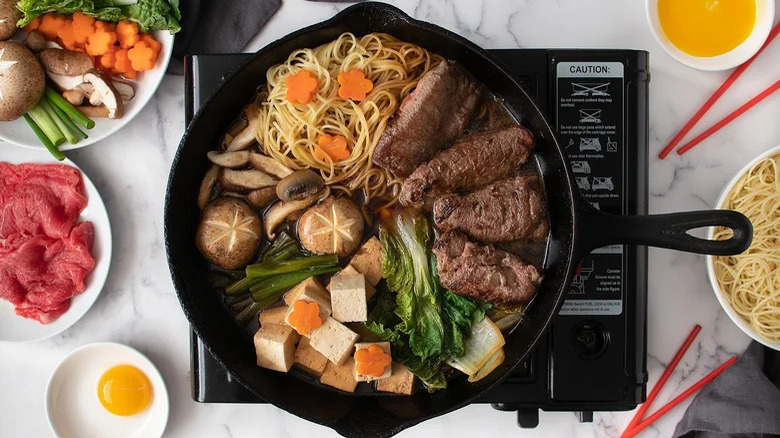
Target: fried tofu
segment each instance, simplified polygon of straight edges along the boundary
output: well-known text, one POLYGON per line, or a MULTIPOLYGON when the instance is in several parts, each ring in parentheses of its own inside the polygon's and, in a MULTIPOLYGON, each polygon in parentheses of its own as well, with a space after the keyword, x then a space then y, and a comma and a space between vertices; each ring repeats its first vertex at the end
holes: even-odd
MULTIPOLYGON (((359 373, 356 366, 354 372, 355 381, 366 382, 389 378, 392 372, 391 365, 386 366, 383 374, 379 376, 369 375, 364 375, 359 373)), ((388 355, 392 357, 391 352, 391 347, 389 342, 363 342, 355 344, 355 353, 363 349, 367 349, 372 345, 377 345, 388 355)))
POLYGON ((330 317, 323 322, 322 326, 311 331, 309 339, 311 347, 325 356, 328 360, 337 364, 343 364, 346 359, 351 356, 355 344, 358 339, 358 335, 344 325, 334 319, 330 317))
POLYGON ((259 321, 261 325, 270 324, 285 324, 285 319, 288 308, 287 306, 280 306, 263 310, 259 315, 259 321))
POLYGON ((364 322, 368 318, 366 278, 363 274, 355 274, 351 275, 340 275, 333 277, 330 283, 331 291, 331 302, 333 318, 340 322, 364 322))
MULTIPOLYGON (((318 304, 319 308, 319 316, 324 323, 331 314, 331 300, 327 291, 315 281, 308 283, 297 292, 288 306, 286 316, 285 314, 284 322, 289 325, 289 318, 294 310, 294 302, 299 301, 314 302, 318 304)), ((311 332, 304 334, 307 337, 311 336, 311 332)), ((299 289, 297 285, 295 289, 299 289)), ((294 289, 291 293, 295 292, 294 289)))
MULTIPOLYGON (((332 277, 326 288, 328 292, 330 292, 333 279, 342 276, 354 275, 361 274, 355 268, 350 265, 348 265, 338 273, 332 277)), ((375 287, 371 283, 367 281, 366 284, 366 294, 368 301, 372 298, 376 291, 375 287)))
POLYGON ((354 378, 353 370, 354 366, 354 361, 350 356, 343 364, 339 365, 329 361, 326 365, 325 369, 320 379, 320 383, 348 392, 354 392, 358 383, 354 378))
POLYGON ((307 290, 316 295, 319 291, 327 295, 327 292, 314 277, 310 277, 297 285, 284 295, 283 299, 286 304, 290 306, 297 300, 299 296, 307 290))
POLYGON ((373 236, 367 241, 363 245, 352 258, 349 264, 360 273, 364 274, 369 283, 374 287, 382 279, 382 250, 380 240, 375 236, 373 236))
POLYGON ((376 381, 376 389, 379 391, 397 393, 397 394, 412 395, 414 388, 414 381, 415 377, 406 366, 398 362, 393 361, 391 375, 390 377, 376 381))
POLYGON ((294 355, 294 364, 309 374, 317 377, 321 377, 329 361, 325 356, 318 352, 310 345, 310 341, 303 336, 300 340, 294 355))
POLYGON ((256 351, 257 365, 264 368, 283 372, 287 372, 292 366, 294 361, 295 345, 300 336, 289 326, 276 324, 267 324, 262 326, 254 336, 254 342, 256 351))

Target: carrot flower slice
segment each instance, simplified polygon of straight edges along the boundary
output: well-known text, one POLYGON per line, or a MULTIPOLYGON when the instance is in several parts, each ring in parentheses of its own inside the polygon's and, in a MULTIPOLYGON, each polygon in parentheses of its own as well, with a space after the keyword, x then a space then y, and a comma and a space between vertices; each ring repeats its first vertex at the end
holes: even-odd
POLYGON ((308 302, 303 300, 299 300, 294 303, 293 310, 289 316, 288 320, 291 327, 292 327, 301 335, 307 334, 312 330, 318 328, 322 325, 322 319, 320 316, 320 309, 318 303, 314 302, 308 302))
POLYGON ((319 81, 314 77, 310 71, 306 70, 301 70, 293 75, 289 75, 285 80, 287 88, 286 99, 291 102, 296 103, 307 104, 312 101, 319 88, 319 81))
POLYGON ((361 349, 356 352, 354 357, 356 365, 356 370, 358 374, 365 375, 370 375, 376 377, 380 377, 384 374, 385 370, 391 363, 392 358, 379 346, 374 344, 367 348, 361 349))
POLYGON ((373 89, 373 85, 372 81, 366 78, 364 72, 359 69, 352 69, 347 72, 339 73, 337 79, 340 86, 338 92, 339 96, 345 99, 351 99, 355 101, 361 101, 365 99, 367 94, 373 89))
POLYGON ((351 152, 347 145, 347 141, 345 137, 341 135, 336 135, 322 134, 318 139, 318 145, 313 154, 322 161, 327 161, 328 156, 333 162, 344 160, 350 157, 351 152))

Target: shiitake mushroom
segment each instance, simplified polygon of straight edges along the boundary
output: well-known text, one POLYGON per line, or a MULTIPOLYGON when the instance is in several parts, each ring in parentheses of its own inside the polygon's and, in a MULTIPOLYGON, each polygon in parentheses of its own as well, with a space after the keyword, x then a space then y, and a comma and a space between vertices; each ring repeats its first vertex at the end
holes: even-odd
POLYGON ((282 201, 289 202, 307 198, 316 194, 326 185, 321 176, 309 169, 305 169, 296 171, 287 176, 277 183, 276 188, 276 194, 282 201))
POLYGON ((229 270, 241 268, 247 265, 255 256, 262 240, 261 223, 259 216, 247 203, 240 199, 223 195, 208 204, 204 210, 196 235, 196 242, 199 249, 205 258, 216 265, 229 270))

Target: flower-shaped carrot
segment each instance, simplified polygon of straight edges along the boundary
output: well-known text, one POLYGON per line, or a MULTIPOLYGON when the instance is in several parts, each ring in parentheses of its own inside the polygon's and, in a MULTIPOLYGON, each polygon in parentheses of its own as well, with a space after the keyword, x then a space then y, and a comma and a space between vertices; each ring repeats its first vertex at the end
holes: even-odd
POLYGON ((303 300, 299 300, 294 303, 293 311, 290 314, 288 320, 289 324, 301 335, 307 334, 312 330, 318 328, 322 325, 322 319, 320 316, 320 309, 318 303, 314 302, 308 302, 303 300))
POLYGON ((345 99, 351 99, 355 101, 361 101, 365 99, 368 92, 369 92, 373 89, 373 85, 372 81, 366 78, 363 71, 359 69, 352 69, 347 72, 339 73, 337 79, 340 86, 338 90, 339 96, 345 99))
POLYGON ((94 33, 88 37, 86 48, 87 54, 94 56, 100 56, 114 49, 114 45, 117 41, 117 37, 115 32, 100 29, 96 29, 94 33))
POLYGON ((296 103, 307 104, 312 101, 319 88, 319 81, 314 77, 310 71, 306 70, 301 70, 293 75, 289 75, 285 80, 287 90, 286 97, 289 102, 296 103))
POLYGON ((43 17, 40 25, 38 31, 48 40, 53 40, 57 37, 57 33, 60 27, 64 25, 66 21, 65 17, 61 15, 53 13, 46 13, 43 17))
POLYGON ((153 49, 148 46, 145 42, 139 41, 132 47, 134 48, 128 50, 128 57, 130 60, 132 69, 136 71, 144 71, 153 69, 156 61, 156 54, 153 49))
POLYGON ((141 40, 139 33, 139 28, 137 24, 129 21, 120 21, 117 25, 116 31, 119 43, 121 48, 129 49, 141 40))
POLYGON ((380 377, 384 374, 385 370, 391 363, 392 358, 378 345, 374 344, 366 348, 358 350, 354 356, 357 373, 361 375, 370 375, 376 377, 380 377))
POLYGON ((76 42, 79 44, 85 44, 88 38, 95 30, 95 18, 89 16, 81 12, 74 12, 72 19, 76 42))
POLYGON ((315 148, 314 155, 322 161, 326 161, 329 156, 331 160, 335 162, 350 158, 351 152, 347 145, 347 141, 345 137, 341 135, 336 135, 322 134, 318 139, 318 146, 315 148))
POLYGON ((57 35, 61 40, 65 48, 69 50, 74 50, 76 47, 77 40, 72 20, 68 19, 57 31, 57 35))
POLYGON ((38 29, 41 23, 41 17, 39 16, 32 20, 25 26, 24 26, 23 30, 27 32, 30 32, 38 29))

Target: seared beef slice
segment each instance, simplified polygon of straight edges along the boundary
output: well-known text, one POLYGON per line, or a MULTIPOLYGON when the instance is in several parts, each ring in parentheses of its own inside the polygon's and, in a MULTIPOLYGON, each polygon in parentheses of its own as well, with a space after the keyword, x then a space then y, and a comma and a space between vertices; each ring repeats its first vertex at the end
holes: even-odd
POLYGON ((389 170, 398 177, 406 177, 420 164, 432 158, 437 151, 463 134, 468 124, 476 114, 485 94, 483 87, 470 78, 456 63, 444 60, 420 79, 415 90, 402 103, 396 115, 382 135, 374 152, 373 161, 377 165, 389 170))
POLYGON ((443 231, 459 229, 475 240, 486 242, 502 242, 525 238, 541 239, 546 238, 549 228, 547 218, 547 210, 545 197, 540 179, 535 176, 524 175, 501 180, 464 196, 448 195, 438 198, 434 204, 433 214, 436 225, 443 231))
POLYGON ((449 231, 440 236, 432 249, 437 258, 437 266, 441 284, 446 288, 460 295, 497 304, 525 304, 533 298, 542 280, 542 275, 536 267, 527 263, 517 255, 495 248, 491 245, 482 246, 469 241, 465 235, 457 231, 449 231))
POLYGON ((431 161, 421 164, 404 182, 400 195, 400 202, 404 205, 430 210, 436 197, 449 193, 467 192, 511 175, 527 161, 534 148, 534 140, 529 131, 517 124, 505 128, 483 132, 462 138, 451 147, 437 153, 431 161))

